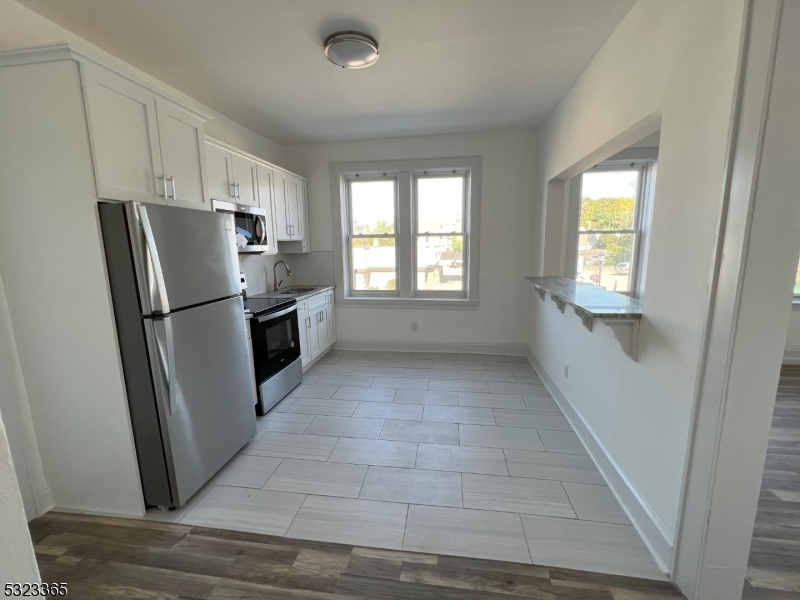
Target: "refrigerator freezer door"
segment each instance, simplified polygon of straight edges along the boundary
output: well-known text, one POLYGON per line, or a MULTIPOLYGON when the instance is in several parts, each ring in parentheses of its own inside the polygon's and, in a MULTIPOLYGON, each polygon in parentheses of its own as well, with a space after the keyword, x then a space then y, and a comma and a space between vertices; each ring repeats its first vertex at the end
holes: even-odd
POLYGON ((253 391, 248 361, 247 342, 241 297, 235 297, 159 317, 145 319, 151 361, 174 506, 181 506, 248 442, 256 431, 253 391))
POLYGON ((240 293, 238 254, 236 250, 233 216, 222 213, 149 204, 130 203, 128 219, 140 283, 143 315, 171 312, 240 293))

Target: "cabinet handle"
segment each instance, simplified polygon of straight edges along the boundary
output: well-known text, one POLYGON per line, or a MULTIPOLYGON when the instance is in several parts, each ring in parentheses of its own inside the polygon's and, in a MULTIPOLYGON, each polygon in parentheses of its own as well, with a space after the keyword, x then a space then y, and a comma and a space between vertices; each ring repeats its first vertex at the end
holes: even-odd
POLYGON ((174 177, 163 177, 163 181, 165 193, 165 200, 171 200, 169 199, 175 200, 175 196, 174 177), (170 182, 174 194, 170 197, 167 186, 167 182, 170 182))
POLYGON ((172 190, 172 199, 176 201, 177 201, 176 185, 174 176, 169 178, 170 179, 172 190))
POLYGON ((235 196, 238 200, 239 199, 241 198, 240 193, 240 186, 239 182, 234 184, 235 188, 235 196))
POLYGON ((166 201, 169 198, 167 188, 167 178, 163 176, 159 176, 158 178, 162 181, 163 189, 163 195, 166 201))

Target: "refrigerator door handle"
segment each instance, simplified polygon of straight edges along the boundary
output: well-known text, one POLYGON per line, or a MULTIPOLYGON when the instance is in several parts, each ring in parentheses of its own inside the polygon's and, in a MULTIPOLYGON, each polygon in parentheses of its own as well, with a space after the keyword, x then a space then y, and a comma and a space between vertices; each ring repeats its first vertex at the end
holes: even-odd
POLYGON ((176 400, 176 391, 177 383, 175 379, 175 361, 174 340, 172 324, 170 315, 160 319, 154 319, 156 341, 159 363, 167 389, 169 414, 172 415, 177 411, 176 400), (159 324, 163 326, 163 341, 159 331, 159 324))
POLYGON ((170 311, 162 269, 153 232, 147 211, 147 208, 143 205, 139 205, 139 214, 146 245, 147 282, 151 305, 154 312, 167 313, 170 311), (153 289, 153 280, 155 280, 155 292, 153 289))

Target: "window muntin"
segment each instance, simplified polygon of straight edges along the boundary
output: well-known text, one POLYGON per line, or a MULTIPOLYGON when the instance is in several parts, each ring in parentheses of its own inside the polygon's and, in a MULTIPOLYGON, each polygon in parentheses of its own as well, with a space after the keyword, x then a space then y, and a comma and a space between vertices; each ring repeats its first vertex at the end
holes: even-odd
POLYGON ((576 273, 576 281, 591 283, 609 290, 628 295, 635 295, 640 268, 639 263, 639 249, 642 231, 642 200, 646 166, 634 166, 626 168, 601 166, 582 174, 576 273))
POLYGON ((467 268, 467 249, 468 239, 464 216, 467 212, 467 173, 454 171, 447 174, 416 174, 413 179, 414 193, 414 227, 412 232, 414 252, 414 294, 421 297, 449 295, 463 298, 467 268))
POLYGON ((349 226, 348 243, 350 291, 355 294, 376 295, 397 295, 397 235, 396 231, 397 209, 397 180, 393 178, 372 179, 356 177, 347 180, 349 226))

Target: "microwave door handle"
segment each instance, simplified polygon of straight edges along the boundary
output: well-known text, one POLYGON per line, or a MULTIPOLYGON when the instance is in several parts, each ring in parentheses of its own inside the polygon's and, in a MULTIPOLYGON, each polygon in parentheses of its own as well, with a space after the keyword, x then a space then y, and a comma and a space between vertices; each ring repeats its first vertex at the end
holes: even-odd
POLYGON ((139 214, 146 247, 146 254, 145 261, 147 269, 147 284, 151 307, 154 312, 166 313, 170 310, 163 273, 154 236, 146 207, 139 204, 139 214))
POLYGON ((259 245, 264 245, 267 239, 266 217, 262 215, 257 216, 257 220, 260 225, 261 229, 261 234, 259 240, 259 245))
POLYGON ((156 343, 159 362, 162 372, 167 390, 169 415, 173 415, 177 410, 176 401, 176 393, 177 383, 175 375, 175 363, 174 340, 173 330, 170 315, 160 319, 154 320, 154 326, 156 333, 156 343), (158 333, 158 323, 163 324, 164 330, 164 339, 163 344, 158 333))

